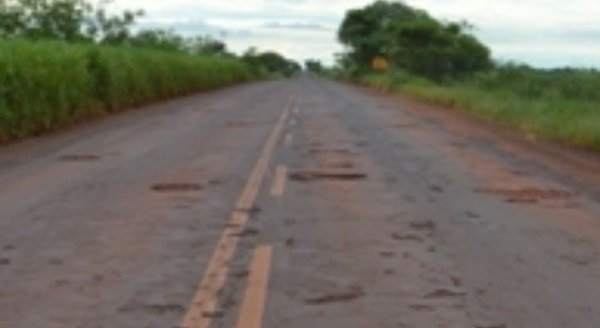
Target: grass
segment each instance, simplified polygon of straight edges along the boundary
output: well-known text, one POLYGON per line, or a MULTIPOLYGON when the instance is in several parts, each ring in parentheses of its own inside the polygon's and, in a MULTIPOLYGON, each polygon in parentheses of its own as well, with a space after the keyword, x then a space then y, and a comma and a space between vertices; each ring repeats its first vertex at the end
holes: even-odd
POLYGON ((176 53, 130 48, 115 48, 92 45, 75 45, 56 42, 0 41, 0 143, 35 135, 83 120, 90 117, 109 114, 135 106, 201 91, 212 89, 246 81, 253 77, 249 67, 234 59, 194 56, 176 53))
POLYGON ((380 75, 365 75, 360 80, 363 84, 387 91, 400 93, 432 103, 464 111, 483 118, 515 127, 532 136, 558 141, 586 149, 600 150, 600 90, 600 72, 589 70, 563 70, 545 71, 514 67, 505 67, 490 72, 484 73, 462 82, 438 84, 397 72, 380 75))

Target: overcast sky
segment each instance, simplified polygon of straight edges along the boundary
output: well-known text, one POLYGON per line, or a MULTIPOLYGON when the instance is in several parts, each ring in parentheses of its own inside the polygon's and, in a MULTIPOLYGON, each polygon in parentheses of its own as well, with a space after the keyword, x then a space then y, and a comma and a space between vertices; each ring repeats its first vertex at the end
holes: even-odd
MULTIPOLYGON (((211 34, 225 41, 231 49, 239 53, 251 46, 256 46, 262 50, 275 50, 291 58, 301 61, 308 58, 316 58, 328 63, 333 62, 333 54, 342 50, 336 39, 336 31, 346 11, 351 8, 360 8, 372 2, 359 0, 129 0, 117 0, 118 7, 145 10, 147 14, 141 25, 146 26, 172 28, 184 35, 211 34)), ((475 34, 491 48, 496 59, 517 61, 540 67, 575 66, 582 67, 600 67, 600 0, 407 0, 407 4, 424 9, 437 18, 456 20, 464 19, 476 26, 475 34)))

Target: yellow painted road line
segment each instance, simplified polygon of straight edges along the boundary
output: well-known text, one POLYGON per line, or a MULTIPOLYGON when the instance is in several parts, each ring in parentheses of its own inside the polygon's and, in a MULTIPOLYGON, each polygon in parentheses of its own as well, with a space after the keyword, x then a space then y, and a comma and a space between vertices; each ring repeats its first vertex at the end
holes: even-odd
POLYGON ((260 246, 254 251, 254 255, 250 267, 250 273, 244 297, 236 327, 239 328, 261 328, 264 311, 266 302, 273 250, 273 246, 260 246))
POLYGON ((279 165, 276 169, 275 175, 271 189, 271 196, 274 197, 280 197, 284 195, 287 178, 287 167, 283 165, 279 165))
POLYGON ((267 171, 268 166, 281 135, 291 107, 292 96, 289 101, 272 132, 259 158, 236 205, 236 209, 232 214, 228 225, 223 232, 219 240, 205 272, 181 325, 186 328, 209 328, 212 320, 217 314, 216 310, 217 302, 226 279, 230 263, 237 248, 240 233, 244 230, 251 210, 267 171))
POLYGON ((285 138, 285 140, 284 142, 286 147, 290 148, 293 144, 294 135, 290 133, 288 133, 285 138))

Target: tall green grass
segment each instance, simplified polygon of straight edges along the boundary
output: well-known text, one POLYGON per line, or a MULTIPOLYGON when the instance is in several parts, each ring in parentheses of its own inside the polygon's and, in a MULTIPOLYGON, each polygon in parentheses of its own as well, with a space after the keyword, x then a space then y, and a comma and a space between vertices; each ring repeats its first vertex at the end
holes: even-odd
POLYGON ((192 56, 184 54, 131 48, 115 48, 92 45, 76 45, 53 42, 0 41, 0 142, 31 136, 93 116, 108 114, 134 106, 200 91, 212 89, 246 81, 253 77, 249 67, 234 59, 192 56))
POLYGON ((440 84, 417 78, 398 72, 381 75, 369 75, 362 77, 361 82, 383 90, 400 93, 433 103, 468 112, 483 118, 516 127, 531 136, 554 140, 584 148, 600 150, 600 72, 588 70, 565 70, 545 71, 513 67, 507 67, 478 75, 466 81, 440 84))

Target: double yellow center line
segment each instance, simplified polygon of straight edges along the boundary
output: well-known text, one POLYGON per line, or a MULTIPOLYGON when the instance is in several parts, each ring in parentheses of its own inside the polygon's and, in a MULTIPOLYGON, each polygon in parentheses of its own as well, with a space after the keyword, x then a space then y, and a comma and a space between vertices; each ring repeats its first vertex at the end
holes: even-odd
POLYGON ((237 323, 236 328, 262 328, 262 319, 266 302, 271 263, 273 250, 273 246, 259 246, 254 252, 253 259, 250 266, 250 274, 242 305, 237 323))
MULTIPOLYGON (((184 317, 181 327, 190 328, 209 328, 212 320, 217 314, 217 303, 229 270, 229 265, 236 251, 240 237, 249 219, 249 212, 253 206, 267 171, 269 164, 287 121, 294 99, 290 97, 286 106, 272 132, 253 170, 230 218, 229 223, 222 233, 202 279, 184 317)), ((260 327, 266 292, 266 287, 259 291, 262 285, 266 286, 272 251, 271 246, 257 248, 255 252, 252 264, 254 270, 249 279, 249 286, 257 286, 247 289, 247 293, 252 297, 263 298, 262 305, 243 304, 238 328, 260 327)), ((283 181, 273 190, 277 193, 283 193, 283 181)), ((280 176, 285 177, 285 172, 278 171, 280 176)), ((251 302, 262 303, 257 300, 251 302)))

